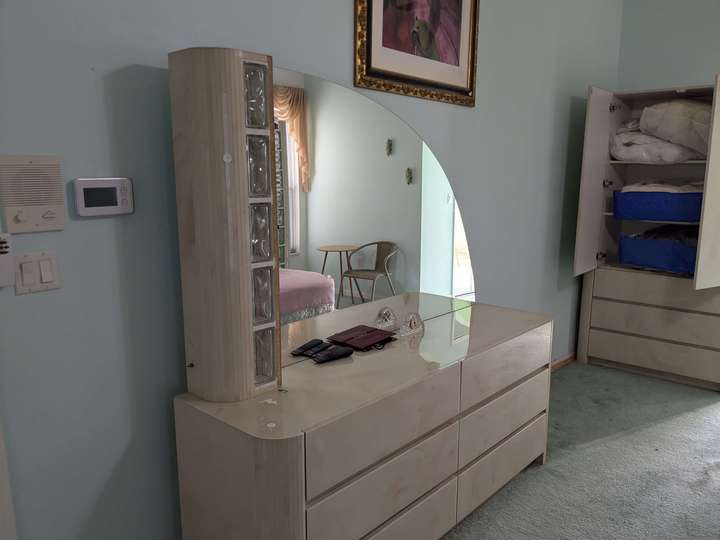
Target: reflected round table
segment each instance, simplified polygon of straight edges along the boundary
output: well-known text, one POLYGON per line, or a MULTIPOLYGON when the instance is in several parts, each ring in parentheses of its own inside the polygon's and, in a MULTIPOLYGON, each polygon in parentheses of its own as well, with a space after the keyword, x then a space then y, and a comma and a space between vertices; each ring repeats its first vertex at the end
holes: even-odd
MULTIPOLYGON (((345 258, 348 270, 350 267, 350 253, 358 249, 359 245, 347 244, 331 244, 329 245, 322 245, 317 248, 320 252, 324 253, 323 263, 321 273, 324 274, 329 253, 338 253, 340 268, 340 276, 339 291, 336 303, 336 308, 338 308, 340 299, 344 291, 344 282, 343 275, 344 271, 343 262, 343 254, 345 254, 345 258)), ((351 278, 350 283, 351 300, 354 305, 355 301, 352 282, 354 281, 351 278)), ((365 301, 356 279, 354 280, 362 303, 365 301)))

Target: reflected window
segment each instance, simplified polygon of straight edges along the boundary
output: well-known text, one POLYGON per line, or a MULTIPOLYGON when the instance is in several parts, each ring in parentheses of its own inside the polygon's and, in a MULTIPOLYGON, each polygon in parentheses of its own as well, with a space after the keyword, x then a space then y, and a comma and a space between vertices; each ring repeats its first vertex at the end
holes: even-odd
POLYGON ((454 229, 453 252, 453 275, 452 284, 454 297, 461 297, 468 300, 474 300, 474 279, 469 249, 462 218, 456 202, 454 205, 454 229))
POLYGON ((300 243, 300 196, 299 173, 299 164, 296 143, 290 134, 286 124, 284 124, 287 143, 288 183, 287 193, 288 197, 288 244, 291 253, 299 253, 301 248, 300 243))

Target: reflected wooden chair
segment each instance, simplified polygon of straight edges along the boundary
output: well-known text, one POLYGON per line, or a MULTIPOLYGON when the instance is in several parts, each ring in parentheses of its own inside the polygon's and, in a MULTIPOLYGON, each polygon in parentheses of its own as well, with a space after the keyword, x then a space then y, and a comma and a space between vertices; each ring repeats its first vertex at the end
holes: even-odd
MULTIPOLYGON (((363 280, 372 281, 372 285, 370 301, 374 300, 377 280, 384 277, 387 281, 394 296, 396 293, 391 276, 390 266, 391 260, 400 250, 395 243, 387 241, 378 241, 363 245, 351 252, 347 260, 349 269, 343 272, 338 295, 338 305, 343 289, 344 280, 348 278, 352 293, 352 282, 354 281, 360 295, 360 298, 363 303, 366 301, 356 280, 363 280), (375 268, 352 268, 352 257, 359 252, 372 247, 376 247, 375 264, 375 268)), ((352 303, 354 304, 354 296, 351 294, 352 303)))

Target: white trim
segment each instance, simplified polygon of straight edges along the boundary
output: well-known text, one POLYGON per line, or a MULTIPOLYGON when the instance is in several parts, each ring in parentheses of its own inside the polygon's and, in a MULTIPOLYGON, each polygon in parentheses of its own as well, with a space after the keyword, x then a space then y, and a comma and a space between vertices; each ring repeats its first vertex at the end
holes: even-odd
POLYGON ((253 325, 253 332, 256 332, 264 330, 271 328, 275 328, 276 321, 270 321, 270 322, 257 325, 253 325))

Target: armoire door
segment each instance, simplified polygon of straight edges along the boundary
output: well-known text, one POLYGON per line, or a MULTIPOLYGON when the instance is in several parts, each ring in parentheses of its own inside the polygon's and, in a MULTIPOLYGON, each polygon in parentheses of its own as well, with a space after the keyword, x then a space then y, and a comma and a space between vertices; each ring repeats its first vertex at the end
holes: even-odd
POLYGON ((720 112, 718 86, 720 82, 720 75, 716 78, 713 102, 712 125, 708 149, 704 193, 697 254, 695 278, 695 289, 699 290, 720 286, 720 112))
POLYGON ((605 198, 603 183, 605 179, 609 158, 609 144, 610 136, 617 128, 621 121, 621 114, 610 114, 614 96, 611 92, 595 87, 590 87, 586 117, 580 191, 576 235, 574 270, 576 276, 589 272, 597 267, 599 253, 607 252, 609 238, 604 224, 605 198))

